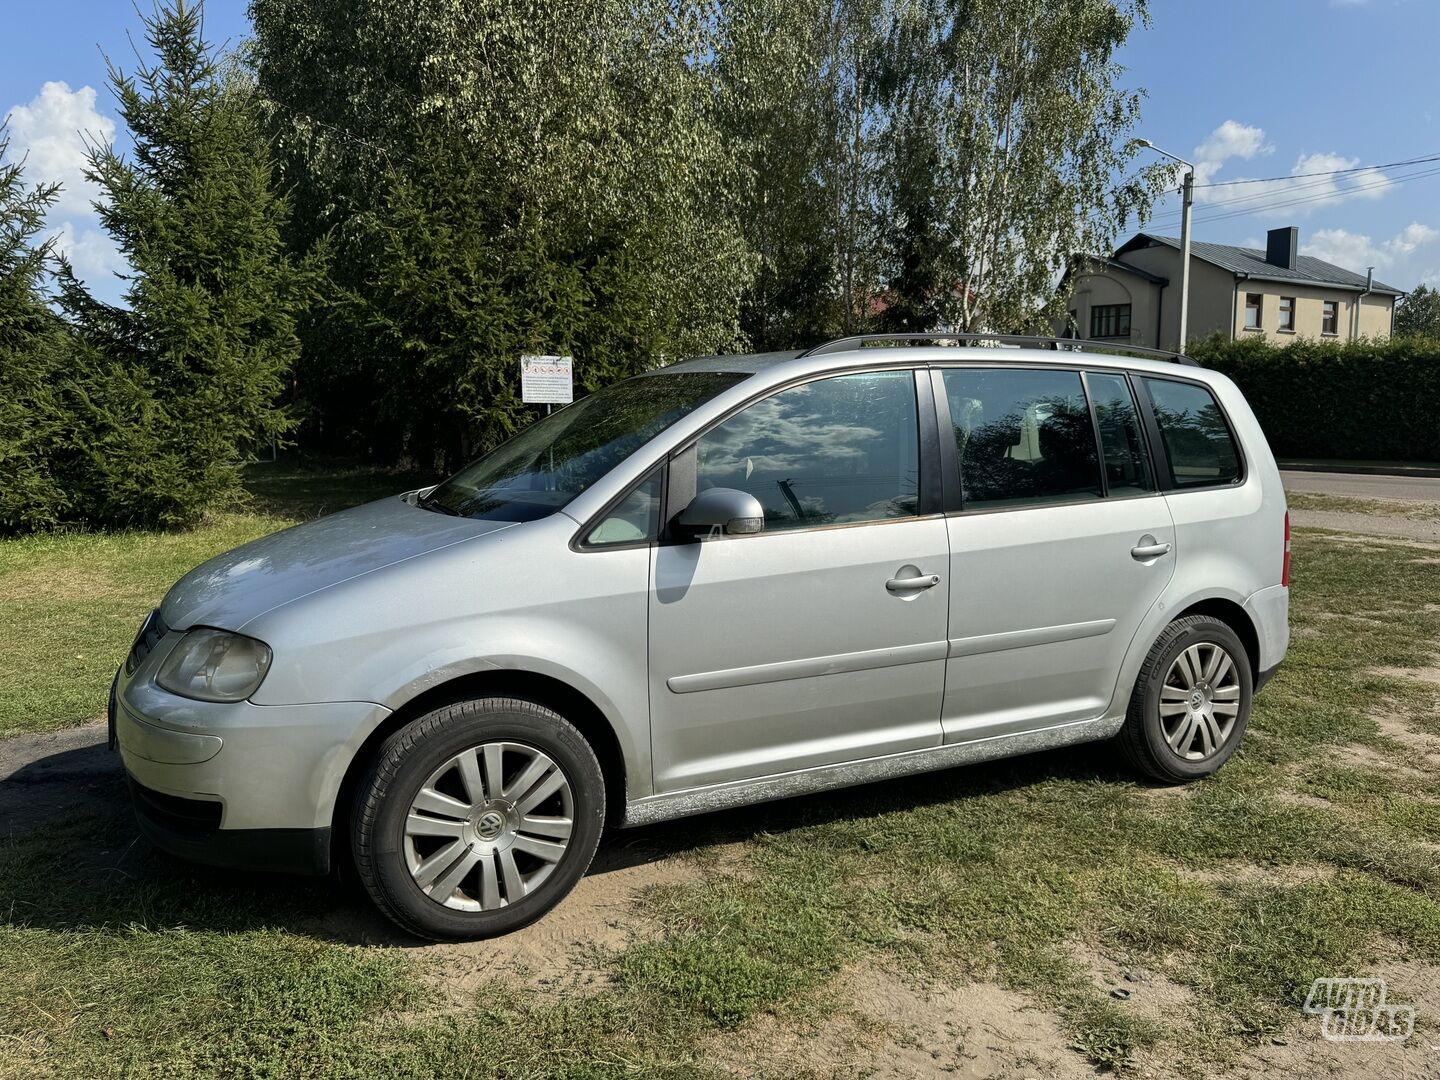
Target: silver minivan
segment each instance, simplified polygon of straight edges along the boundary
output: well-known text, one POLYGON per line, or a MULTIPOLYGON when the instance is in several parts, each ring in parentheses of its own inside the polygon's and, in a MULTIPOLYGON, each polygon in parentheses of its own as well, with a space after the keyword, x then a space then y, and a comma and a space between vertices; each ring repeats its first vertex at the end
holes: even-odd
POLYGON ((923 342, 847 338, 805 352, 691 359, 601 389, 544 419, 438 486, 380 500, 268 536, 215 558, 180 579, 143 625, 112 689, 110 716, 144 834, 163 849, 217 864, 321 873, 349 858, 379 908, 408 931, 430 938, 480 938, 530 923, 563 898, 588 867, 604 830, 1106 738, 1146 775, 1176 784, 1214 773, 1240 744, 1255 692, 1274 672, 1288 645, 1289 520, 1277 467, 1252 412, 1230 379, 1167 355, 923 342))

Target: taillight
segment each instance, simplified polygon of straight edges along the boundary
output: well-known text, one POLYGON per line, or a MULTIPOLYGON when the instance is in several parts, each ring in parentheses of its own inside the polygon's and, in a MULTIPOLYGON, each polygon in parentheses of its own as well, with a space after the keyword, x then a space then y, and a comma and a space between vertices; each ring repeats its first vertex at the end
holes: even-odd
POLYGON ((1281 582, 1282 586, 1289 587, 1291 572, 1291 531, 1289 514, 1287 509, 1284 521, 1284 533, 1283 556, 1281 582))

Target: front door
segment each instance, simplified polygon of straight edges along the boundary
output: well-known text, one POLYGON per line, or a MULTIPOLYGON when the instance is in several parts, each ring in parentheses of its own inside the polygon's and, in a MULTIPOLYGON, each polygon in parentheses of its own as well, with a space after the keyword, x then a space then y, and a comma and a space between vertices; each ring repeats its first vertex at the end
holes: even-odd
POLYGON ((1157 495, 1129 384, 1123 373, 1012 368, 948 368, 941 373, 962 476, 963 511, 949 517, 951 595, 950 642, 943 724, 946 742, 985 738, 1100 717, 1110 706, 1124 657, 1139 626, 1172 577, 1176 555, 1174 528, 1165 499, 1157 495))
POLYGON ((783 390, 746 407, 702 436, 693 449, 695 488, 732 487, 756 495, 766 512, 763 534, 656 546, 650 599, 649 666, 655 791, 669 792, 939 745, 949 591, 946 525, 940 514, 921 515, 915 373, 895 370, 829 377, 783 390))

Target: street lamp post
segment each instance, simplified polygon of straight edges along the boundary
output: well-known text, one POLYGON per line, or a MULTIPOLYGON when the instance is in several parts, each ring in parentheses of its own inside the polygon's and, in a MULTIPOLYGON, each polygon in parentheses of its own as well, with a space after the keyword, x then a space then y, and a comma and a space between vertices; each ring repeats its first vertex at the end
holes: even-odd
POLYGON ((1178 352, 1185 353, 1187 343, 1189 278, 1190 270, 1190 239, 1194 184, 1194 167, 1192 163, 1157 147, 1147 139, 1137 140, 1138 145, 1152 150, 1162 156, 1178 162, 1186 168, 1182 189, 1181 262, 1179 332, 1178 352))

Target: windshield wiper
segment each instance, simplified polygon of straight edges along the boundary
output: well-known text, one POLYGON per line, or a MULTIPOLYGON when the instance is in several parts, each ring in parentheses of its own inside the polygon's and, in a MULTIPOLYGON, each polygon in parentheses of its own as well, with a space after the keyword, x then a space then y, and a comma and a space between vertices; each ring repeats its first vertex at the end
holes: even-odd
POLYGON ((421 500, 416 505, 423 509, 441 513, 450 516, 463 516, 460 512, 444 504, 437 501, 421 500))

